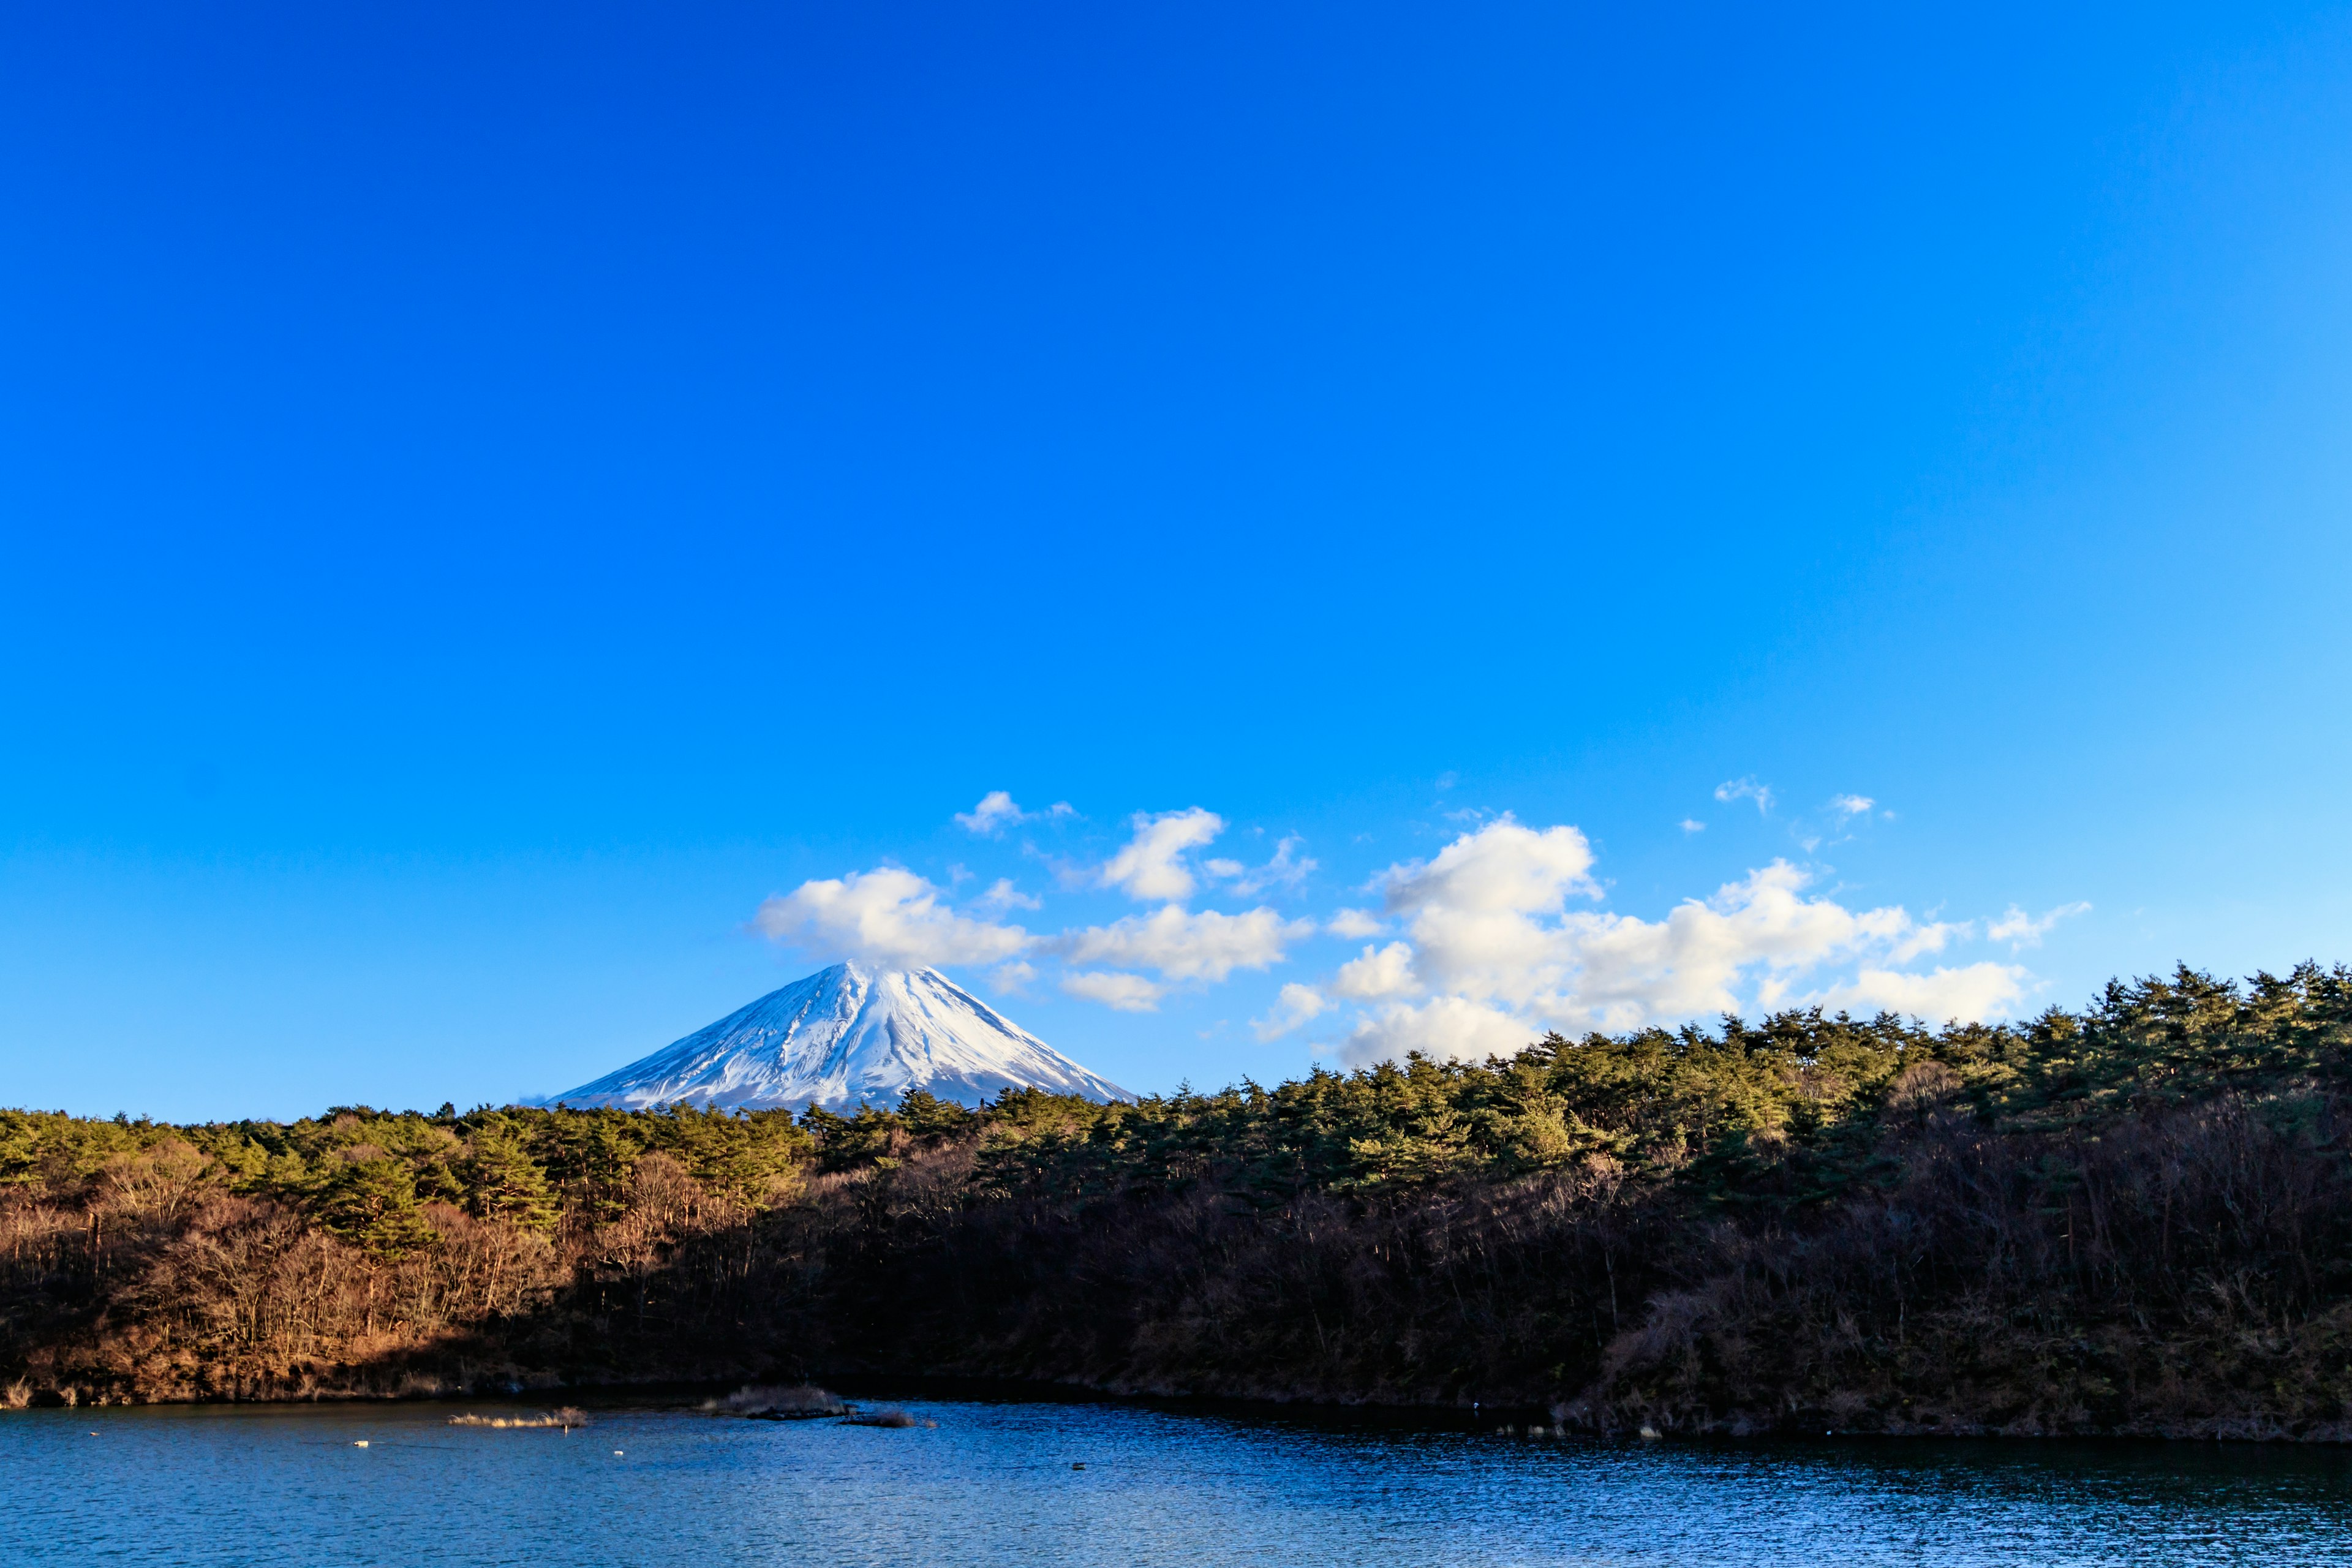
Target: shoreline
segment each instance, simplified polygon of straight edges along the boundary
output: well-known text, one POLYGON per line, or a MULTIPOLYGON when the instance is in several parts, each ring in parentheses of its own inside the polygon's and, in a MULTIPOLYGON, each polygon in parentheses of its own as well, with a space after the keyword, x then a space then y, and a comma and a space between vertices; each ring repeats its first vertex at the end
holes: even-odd
MULTIPOLYGON (((969 1375, 846 1373, 812 1380, 829 1391, 853 1399, 964 1404, 1090 1405, 1149 1409, 1172 1415, 1282 1422, 1309 1426, 1490 1435, 1536 1440, 1638 1446, 1659 1442, 1711 1445, 1813 1443, 1866 1440, 2025 1444, 2087 1442, 2169 1446, 2215 1444, 2323 1448, 2352 1446, 2352 1423, 2292 1424, 2240 1418, 2169 1426, 2082 1426, 1895 1424, 1840 1426, 1826 1412, 1813 1413, 1820 1426, 1797 1415, 1772 1426, 1726 1419, 1690 1428, 1564 1423, 1559 1406, 1509 1404, 1390 1403, 1120 1390, 1075 1383, 969 1375)), ((0 1420, 17 1411, 100 1410, 479 1405, 537 1410, 558 1397, 589 1409, 698 1410, 699 1402, 744 1387, 744 1378, 719 1380, 557 1381, 457 1392, 442 1389, 314 1390, 258 1396, 214 1395, 68 1403, 53 1394, 0 1411, 0 1420)))

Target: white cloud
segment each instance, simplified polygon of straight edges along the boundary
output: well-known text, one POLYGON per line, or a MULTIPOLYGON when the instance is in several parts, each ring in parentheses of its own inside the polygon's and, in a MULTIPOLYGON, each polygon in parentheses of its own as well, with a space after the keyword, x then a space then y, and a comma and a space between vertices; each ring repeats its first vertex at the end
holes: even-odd
POLYGON ((1751 776, 1744 776, 1738 779, 1726 782, 1715 787, 1714 796, 1717 801, 1728 804, 1744 799, 1754 800, 1760 815, 1769 814, 1775 799, 1769 787, 1759 784, 1751 776))
POLYGON ((1339 1047, 1339 1055, 1348 1064, 1360 1066, 1402 1058, 1412 1050, 1437 1059, 1482 1060, 1489 1056, 1511 1056, 1540 1037, 1544 1031, 1497 1009, 1457 996, 1439 996, 1416 1007, 1398 1003, 1360 1022, 1339 1047))
POLYGON ((1059 889, 1064 891, 1080 891, 1097 885, 1098 868, 1084 862, 1051 855, 1037 849, 1033 844, 1024 843, 1023 855, 1038 859, 1045 865, 1059 889))
POLYGON ((1009 879, 1000 878, 973 901, 982 907, 1001 914, 1015 907, 1034 910, 1042 909, 1042 900, 1035 897, 1022 893, 1009 879))
POLYGON ((1951 941, 1967 939, 1974 935, 1974 921, 1939 922, 1916 925, 1894 942, 1886 955, 1895 963, 1905 963, 1923 953, 1940 952, 1951 941))
POLYGON ((1212 842, 1226 826, 1220 816, 1204 809, 1196 807, 1154 816, 1139 812, 1131 820, 1136 837, 1100 869, 1098 885, 1119 889, 1139 901, 1180 901, 1192 896, 1196 885, 1192 873, 1180 859, 1182 851, 1212 842))
POLYGON ((1358 939, 1379 934, 1387 929, 1383 923, 1365 910, 1343 908, 1336 912, 1327 923, 1325 929, 1331 934, 1349 939, 1358 939))
POLYGON ((1014 956, 1034 941, 1021 927, 996 924, 958 914, 941 901, 941 890, 920 876, 902 868, 884 867, 837 879, 809 880, 787 895, 771 895, 759 908, 751 923, 765 935, 820 955, 853 959, 888 967, 985 963, 1014 956))
POLYGON ((973 834, 992 834, 999 832, 1005 824, 1020 822, 1023 815, 1007 792, 1000 790, 987 793, 970 814, 956 813, 953 820, 973 834))
POLYGON ((971 814, 956 813, 953 819, 971 834, 993 837, 1001 834, 1004 827, 1034 820, 1060 818, 1074 816, 1074 808, 1066 802, 1058 803, 1041 812, 1023 812, 1006 791, 997 790, 985 795, 971 814))
MULTIPOLYGON (((1365 951, 1334 976, 1332 993, 1362 1000, 1423 995, 1431 1003, 1449 997, 1506 1019, 1531 1038, 1547 1027, 1613 1030, 1788 1003, 1801 979, 1857 963, 1871 978, 1848 981, 1845 994, 1859 1000, 1912 997, 1920 1005, 1979 1016, 2008 1005, 2020 981, 1996 965, 1938 971, 1937 976, 1902 976, 1895 967, 1972 934, 1969 922, 1919 921, 1900 907, 1851 910, 1829 896, 1808 896, 1809 872, 1778 860, 1654 921, 1569 907, 1571 898, 1595 897, 1590 845, 1573 827, 1535 830, 1506 819, 1458 838, 1429 863, 1395 867, 1382 879, 1391 910, 1404 919, 1406 942, 1365 951)), ((1438 1025, 1405 1022, 1393 1007, 1369 1022, 1357 1047, 1438 1025)), ((1461 1022, 1473 1015, 1457 1011, 1429 1016, 1461 1022)))
POLYGON ((1876 804, 1873 798, 1859 795, 1845 794, 1833 796, 1830 803, 1832 808, 1847 818, 1865 814, 1872 810, 1876 804))
POLYGON ((2019 906, 2011 904, 2001 918, 1989 924, 1987 933, 1990 940, 2011 942, 2013 951, 2024 947, 2038 947, 2045 934, 2062 920, 2089 912, 2092 907, 2088 902, 2074 902, 2051 909, 2039 918, 2031 917, 2019 906))
POLYGON ((1686 835, 1699 833, 1705 831, 1707 825, 1702 821, 1686 817, 1680 822, 1680 827, 1686 835))
POLYGON ((1276 1005, 1266 1018, 1250 1020, 1255 1037, 1262 1042, 1270 1041, 1298 1027, 1325 1012, 1330 1004, 1311 986, 1286 983, 1278 994, 1276 1005))
POLYGON ((1881 1011, 1913 1016, 1935 1024, 1953 1019, 1980 1020, 2008 1016, 2021 997, 2028 973, 2021 967, 1984 962, 1956 968, 1938 968, 1927 974, 1906 973, 1864 966, 1852 982, 1833 986, 1809 1000, 1827 1010, 1872 1015, 1881 1011))
POLYGON ((1255 896, 1271 886, 1295 887, 1319 867, 1312 858, 1297 858, 1296 851, 1305 841, 1297 835, 1287 835, 1279 840, 1275 855, 1265 865, 1253 870, 1231 859, 1211 859, 1203 866, 1213 876, 1233 882, 1234 891, 1245 897, 1255 896))
POLYGON ((1262 969, 1284 959, 1284 943, 1311 936, 1315 928, 1310 921, 1286 921, 1274 910, 1263 907, 1234 916, 1206 910, 1194 915, 1171 903, 1147 916, 1129 916, 1107 925, 1063 934, 1055 943, 1074 963, 1102 963, 1153 968, 1167 979, 1223 981, 1234 968, 1262 969))
POLYGON ((1588 875, 1593 858, 1589 843, 1574 826, 1556 826, 1538 833, 1507 817, 1453 841, 1433 861, 1392 867, 1382 879, 1390 910, 1409 917, 1409 931, 1425 962, 1424 973, 1440 989, 1525 1001, 1559 984, 1570 958, 1557 929, 1545 927, 1536 917, 1559 912, 1570 895, 1594 896, 1599 892, 1588 875))
POLYGON ((1422 989, 1412 967, 1412 950, 1404 942, 1392 942, 1377 951, 1368 943, 1360 957, 1340 966, 1331 985, 1334 993, 1357 1000, 1370 1000, 1410 994, 1422 989))
MULTIPOLYGON (((1898 907, 1854 912, 1828 899, 1801 897, 1808 874, 1780 860, 1725 887, 1708 900, 1687 900, 1658 921, 1601 914, 1579 915, 1562 922, 1557 938, 1558 965, 1576 968, 1574 983, 1540 998, 1549 1013, 1577 1026, 1626 1027, 1664 1017, 1688 1017, 1738 1008, 1737 984, 1748 971, 1795 972, 1896 943, 1916 933, 1916 923, 1898 907)), ((1516 1000, 1536 1001, 1533 984, 1523 982, 1515 995, 1507 986, 1496 989, 1516 1000)))
POLYGON ((1593 858, 1589 843, 1576 827, 1561 826, 1538 832, 1507 816, 1475 833, 1460 836, 1431 861, 1393 866, 1381 879, 1391 910, 1408 911, 1439 906, 1530 911, 1559 909, 1570 894, 1598 894, 1588 875, 1593 858))
POLYGON ((1069 994, 1101 1004, 1115 1010, 1132 1012, 1156 1012, 1158 1000, 1164 994, 1166 989, 1138 974, 1090 971, 1066 975, 1059 983, 1060 989, 1069 994))
POLYGON ((1015 960, 1000 965, 990 973, 990 981, 994 989, 1008 994, 1021 994, 1027 984, 1034 980, 1036 973, 1034 967, 1024 961, 1015 960))

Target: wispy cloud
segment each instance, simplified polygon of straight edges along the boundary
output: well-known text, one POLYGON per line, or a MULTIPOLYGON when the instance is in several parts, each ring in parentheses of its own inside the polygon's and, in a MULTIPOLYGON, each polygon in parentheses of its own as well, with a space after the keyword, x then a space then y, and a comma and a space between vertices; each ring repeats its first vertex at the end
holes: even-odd
POLYGON ((2026 947, 2038 947, 2046 934, 2061 921, 2089 912, 2093 905, 2078 901, 2050 909, 2039 917, 2029 916, 2021 907, 2011 903, 2001 918, 1988 925, 1987 933, 1991 940, 2011 942, 2012 952, 2026 947))
POLYGON ((999 790, 987 793, 971 813, 955 813, 954 821, 972 834, 986 837, 999 837, 1006 827, 1041 819, 1058 819, 1075 816, 1074 808, 1067 802, 1059 802, 1042 811, 1025 813, 1013 801, 1007 791, 999 790))
POLYGON ((1295 1030, 1327 1011, 1330 1004, 1312 986, 1293 983, 1281 986, 1275 1005, 1265 1017, 1250 1019, 1253 1031, 1259 1041, 1267 1042, 1295 1030))
POLYGON ((1001 914, 1015 908, 1034 910, 1042 909, 1042 900, 1020 891, 1009 878, 1001 878, 972 901, 982 908, 1001 914))
POLYGON ((1316 860, 1296 854, 1305 840, 1297 835, 1287 835, 1279 839, 1275 855, 1265 864, 1254 868, 1231 859, 1211 859, 1203 867, 1212 876, 1232 882, 1234 892, 1250 898, 1271 887, 1295 888, 1319 867, 1316 860))
POLYGON ((1717 802, 1731 804, 1744 799, 1753 801, 1761 816, 1769 814, 1774 803, 1775 796, 1769 787, 1759 783, 1751 775, 1717 784, 1713 794, 1717 802))

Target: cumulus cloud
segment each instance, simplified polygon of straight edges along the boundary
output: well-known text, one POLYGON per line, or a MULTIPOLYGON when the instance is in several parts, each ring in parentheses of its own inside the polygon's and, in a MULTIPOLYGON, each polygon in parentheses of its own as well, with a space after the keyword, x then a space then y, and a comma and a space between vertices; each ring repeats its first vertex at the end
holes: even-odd
POLYGON ((856 960, 889 967, 987 963, 1015 956, 1029 946, 1034 939, 1023 929, 959 915, 942 900, 941 890, 920 876, 902 868, 885 867, 839 879, 812 879, 788 894, 771 896, 761 904, 751 923, 764 935, 820 955, 856 960))
POLYGON ((1116 1010, 1130 1012, 1154 1012, 1166 989, 1138 974, 1104 972, 1084 972, 1067 974, 1058 983, 1062 991, 1074 996, 1094 1001, 1116 1010))
POLYGON ((2019 906, 2012 903, 2001 918, 1989 924, 1987 934, 1991 940, 2010 942, 2013 951, 2022 947, 2040 946, 2042 937, 2062 920, 2088 912, 2092 907, 2088 902, 2074 902, 2054 908, 2037 918, 2030 916, 2019 906))
POLYGON ((1681 830, 1687 835, 1699 833, 1705 831, 1707 825, 1703 821, 1686 817, 1680 822, 1681 830))
POLYGON ((1340 966, 1332 983, 1333 992, 1353 999, 1370 1000, 1410 994, 1422 988, 1412 970, 1412 950, 1404 942, 1392 942, 1377 951, 1368 943, 1360 957, 1340 966))
POLYGON ((1915 1012, 1924 1016, 1995 1017, 2014 1005, 2030 976, 1995 963, 1953 966, 1917 975, 1898 967, 1974 935, 1972 923, 1917 920, 1901 907, 1853 909, 1811 889, 1811 873, 1779 859, 1653 921, 1575 906, 1597 896, 1590 844, 1571 826, 1537 830, 1506 818, 1458 837, 1430 861, 1394 867, 1379 881, 1407 940, 1370 947, 1341 967, 1328 988, 1332 995, 1378 1005, 1348 1037, 1344 1053, 1358 1062, 1407 1048, 1482 1054, 1508 1029, 1524 1042, 1546 1031, 1619 1030, 1727 1012, 1805 1004, 1915 1012), (1805 982, 1827 987, 1800 996, 1805 982))
POLYGON ((1593 856, 1585 836, 1570 826, 1536 831, 1506 817, 1454 840, 1432 860, 1392 867, 1381 880, 1388 910, 1408 920, 1408 931, 1423 961, 1423 973, 1439 989, 1524 1001, 1559 984, 1573 956, 1562 946, 1559 928, 1547 926, 1540 917, 1558 913, 1570 896, 1597 896, 1589 874, 1593 856))
POLYGON ((1283 959, 1286 943, 1313 934, 1313 921, 1284 920, 1274 909, 1261 907, 1235 916, 1207 910, 1193 914, 1171 903, 1149 915, 1126 917, 1110 924, 1066 933, 1055 941, 1058 947, 1074 963, 1102 963, 1155 969, 1166 979, 1222 982, 1236 968, 1261 970, 1283 959))
POLYGON ((1954 968, 1938 968, 1925 975, 1864 966, 1852 982, 1831 987, 1809 1000, 1827 1010, 1872 1015, 1882 1011, 1914 1016, 1935 1024, 1954 1019, 1979 1020, 2009 1015, 2021 998, 2029 975, 2023 968, 1987 962, 1954 968))
POLYGON ((1000 878, 991 887, 973 900, 979 906, 1000 914, 1015 908, 1035 910, 1042 908, 1042 900, 1035 897, 1022 893, 1009 879, 1000 878))
POLYGON ((1412 911, 1442 906, 1533 910, 1557 910, 1570 894, 1595 895, 1599 889, 1588 875, 1593 858, 1589 843, 1578 829, 1564 825, 1538 832, 1507 816, 1479 831, 1460 836, 1432 860, 1394 866, 1380 879, 1391 911, 1412 911))
POLYGON ((1295 887, 1319 866, 1314 858, 1297 856, 1297 851, 1305 840, 1297 836, 1289 834, 1279 840, 1275 855, 1262 867, 1252 868, 1232 859, 1211 859, 1203 867, 1213 876, 1234 883, 1234 891, 1249 898, 1273 886, 1295 887))
POLYGON ((1538 991, 1536 982, 1549 982, 1554 970, 1540 968, 1516 990, 1496 988, 1514 1000, 1538 1002, 1563 1023, 1588 1027, 1629 1027, 1661 1017, 1686 1017, 1738 1008, 1738 983, 1747 971, 1794 972, 1894 945, 1916 933, 1916 923, 1900 908, 1852 911, 1830 899, 1803 897, 1809 873, 1777 859, 1705 900, 1687 900, 1658 921, 1601 914, 1578 915, 1561 924, 1555 945, 1559 967, 1577 970, 1572 990, 1538 991))
POLYGON ((1270 1041, 1294 1030, 1324 1013, 1330 1005, 1314 987, 1293 983, 1285 984, 1278 993, 1276 1005, 1266 1017, 1250 1020, 1253 1030, 1260 1042, 1270 1041))
MULTIPOLYGON (((1342 1009, 1340 1056, 1358 1064, 1419 1050, 1434 1057, 1475 1058, 1514 1051, 1549 1031, 1620 1030, 1730 1012, 1807 1005, 1945 1019, 1999 1017, 2015 1010, 2035 983, 2013 963, 1945 962, 1924 974, 1910 966, 1977 937, 1979 923, 1915 918, 1902 907, 1852 908, 1813 885, 1812 872, 1779 859, 1649 920, 1606 910, 1591 843, 1575 826, 1530 827, 1509 816, 1481 816, 1427 859, 1393 864, 1372 880, 1381 910, 1341 909, 1318 924, 1262 906, 1236 913, 1187 909, 1204 875, 1245 895, 1301 882, 1317 868, 1297 835, 1283 836, 1264 865, 1194 858, 1225 831, 1224 819, 1202 807, 1132 816, 1129 841, 1098 867, 1048 863, 1066 882, 1113 889, 1158 907, 1105 923, 1040 937, 1002 918, 1041 902, 1004 877, 962 904, 919 874, 892 866, 809 882, 761 903, 751 924, 767 936, 821 954, 891 966, 987 964, 995 988, 1013 992, 1039 978, 1028 959, 1049 953, 1067 966, 1056 982, 1064 993, 1125 1012, 1154 1012, 1170 994, 1283 963, 1289 945, 1322 931, 1363 943, 1323 984, 1286 984, 1252 1027, 1261 1040, 1276 1039, 1342 1009)), ((1980 929, 2017 951, 2090 906, 2077 902, 2033 917, 2016 905, 1980 929)), ((1068 808, 1029 814, 1000 790, 956 820, 983 835, 1068 808)), ((1771 791, 1748 777, 1721 785, 1717 797, 1773 809, 1771 791)), ((1871 798, 1849 794, 1829 803, 1842 821, 1876 810, 1871 798)))
POLYGON ((1198 806, 1156 816, 1139 812, 1131 820, 1135 837, 1102 868, 1097 878, 1100 886, 1118 889, 1138 900, 1176 902, 1189 898, 1196 888, 1195 877, 1181 858, 1183 851, 1210 843, 1221 834, 1225 825, 1220 816, 1198 806))
POLYGON ((1400 1058, 1415 1051, 1438 1059, 1482 1060, 1488 1056, 1510 1056, 1540 1037, 1544 1032, 1498 1009, 1458 996, 1438 996, 1418 1006, 1398 1003, 1359 1023, 1339 1049, 1344 1062, 1360 1066, 1400 1058))

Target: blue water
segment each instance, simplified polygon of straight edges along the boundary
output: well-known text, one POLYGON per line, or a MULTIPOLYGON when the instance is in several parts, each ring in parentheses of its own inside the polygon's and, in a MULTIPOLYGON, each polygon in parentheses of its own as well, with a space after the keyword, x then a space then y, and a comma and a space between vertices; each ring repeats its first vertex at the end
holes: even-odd
POLYGON ((163 1408, 0 1413, 0 1562, 208 1564, 776 1564, 1117 1565, 1316 1564, 2179 1563, 2352 1563, 2352 1454, 2258 1447, 1846 1441, 1756 1447, 1609 1446, 1084 1405, 909 1403, 908 1411, 939 1425, 906 1430, 743 1421, 674 1409, 604 1410, 575 1433, 450 1428, 446 1405, 163 1408))

